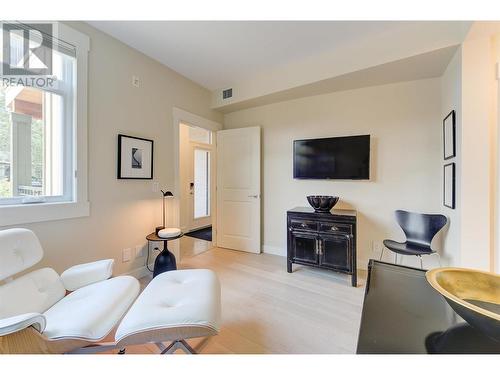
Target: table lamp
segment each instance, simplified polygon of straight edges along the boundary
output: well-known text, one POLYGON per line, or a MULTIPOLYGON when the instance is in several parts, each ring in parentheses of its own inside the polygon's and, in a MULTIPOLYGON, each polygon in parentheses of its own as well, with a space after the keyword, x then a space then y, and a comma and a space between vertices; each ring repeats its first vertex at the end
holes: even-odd
POLYGON ((160 190, 162 194, 163 216, 163 224, 161 227, 157 227, 155 231, 155 232, 158 237, 165 238, 169 238, 178 236, 181 232, 180 229, 176 228, 166 228, 166 215, 165 198, 170 197, 168 198, 173 197, 173 195, 170 191, 166 191, 160 190))

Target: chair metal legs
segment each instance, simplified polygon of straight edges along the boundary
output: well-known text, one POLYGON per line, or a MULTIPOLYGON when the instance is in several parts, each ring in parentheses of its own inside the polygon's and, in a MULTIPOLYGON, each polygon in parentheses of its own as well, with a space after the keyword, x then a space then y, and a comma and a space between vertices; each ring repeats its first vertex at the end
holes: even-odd
MULTIPOLYGON (((438 259, 439 267, 442 267, 441 258, 439 253, 435 252, 431 254, 428 255, 436 254, 434 255, 436 255, 438 259)), ((420 266, 422 270, 423 268, 423 260, 421 255, 417 256, 420 258, 420 266)))
MULTIPOLYGON (((115 343, 109 343, 104 343, 76 349, 68 353, 71 354, 94 354, 115 349, 119 349, 118 354, 122 355, 126 353, 126 348, 122 347, 117 347, 115 343)), ((183 350, 187 354, 197 354, 197 351, 190 346, 185 340, 181 339, 171 342, 167 347, 161 342, 156 343, 157 347, 161 350, 161 354, 171 354, 179 349, 183 350)), ((206 340, 203 340, 199 347, 206 345, 206 340)))
MULTIPOLYGON (((438 252, 434 252, 434 253, 428 255, 436 254, 434 255, 436 255, 438 259, 439 267, 442 267, 441 258, 439 253, 438 252)), ((423 269, 423 260, 422 255, 417 255, 418 259, 419 257, 420 264, 420 268, 423 269)), ((394 254, 394 264, 398 265, 398 255, 395 251, 394 254)), ((379 257, 379 261, 382 261, 383 256, 385 248, 383 246, 379 257)))
MULTIPOLYGON (((435 254, 436 255, 438 259, 439 267, 442 267, 441 258, 439 253, 435 252, 434 252, 430 254, 422 254, 425 255, 431 255, 435 254)), ((417 255, 418 259, 419 257, 420 264, 420 268, 423 269, 423 260, 422 255, 417 255)), ((398 265, 398 255, 395 251, 394 254, 394 264, 398 265)), ((385 247, 382 247, 382 248, 379 259, 381 262, 382 260, 385 247)), ((403 256, 404 255, 400 256, 403 257, 403 256)))
MULTIPOLYGON (((438 252, 434 252, 434 253, 428 255, 433 255, 433 254, 437 256, 439 267, 442 267, 441 258, 439 253, 438 252)), ((423 267, 423 259, 421 255, 419 255, 420 261, 420 265, 421 269, 425 269, 423 267)))
POLYGON ((197 354, 195 350, 184 340, 180 339, 182 340, 177 340, 172 342, 171 344, 166 347, 161 343, 157 343, 157 346, 162 350, 160 354, 170 354, 174 353, 177 349, 181 349, 182 350, 187 354, 197 354))
MULTIPOLYGON (((382 260, 382 259, 385 247, 383 245, 379 259, 381 262, 382 260)), ((394 259, 394 264, 398 265, 397 264, 397 254, 398 253, 394 252, 395 260, 394 259)))

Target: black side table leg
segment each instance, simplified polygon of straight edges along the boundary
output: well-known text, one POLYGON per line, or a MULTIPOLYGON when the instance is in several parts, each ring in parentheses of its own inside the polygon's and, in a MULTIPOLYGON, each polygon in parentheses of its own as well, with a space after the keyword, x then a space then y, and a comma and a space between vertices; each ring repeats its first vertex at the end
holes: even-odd
POLYGON ((177 269, 176 263, 176 259, 173 253, 170 252, 167 247, 167 241, 165 241, 163 251, 156 257, 154 265, 153 278, 162 273, 165 272, 177 269))

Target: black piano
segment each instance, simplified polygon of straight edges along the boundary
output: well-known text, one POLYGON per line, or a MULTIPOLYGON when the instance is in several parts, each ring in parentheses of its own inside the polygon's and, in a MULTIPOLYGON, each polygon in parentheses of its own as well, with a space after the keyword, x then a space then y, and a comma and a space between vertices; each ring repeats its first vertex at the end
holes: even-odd
POLYGON ((369 263, 364 302, 357 348, 357 354, 456 354, 463 353, 473 354, 500 353, 500 343, 488 337, 465 322, 448 305, 442 296, 429 285, 425 277, 425 270, 381 262, 372 259, 369 263))

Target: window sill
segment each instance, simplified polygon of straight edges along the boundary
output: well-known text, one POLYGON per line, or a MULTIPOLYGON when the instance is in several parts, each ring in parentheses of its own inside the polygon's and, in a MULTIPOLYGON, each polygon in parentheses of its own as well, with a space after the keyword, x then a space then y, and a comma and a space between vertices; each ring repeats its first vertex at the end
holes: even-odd
POLYGON ((90 206, 89 202, 58 202, 56 203, 46 203, 0 206, 0 227, 38 222, 58 220, 66 219, 89 216, 90 212, 90 206))

